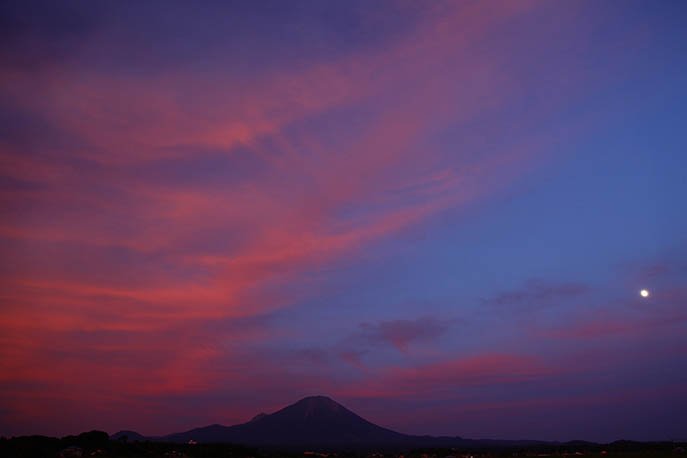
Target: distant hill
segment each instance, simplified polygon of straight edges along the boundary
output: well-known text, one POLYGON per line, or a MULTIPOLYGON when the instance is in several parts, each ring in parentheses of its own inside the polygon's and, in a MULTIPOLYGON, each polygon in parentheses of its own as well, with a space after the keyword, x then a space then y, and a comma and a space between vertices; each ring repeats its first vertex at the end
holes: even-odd
POLYGON ((137 441, 146 441, 151 439, 144 436, 134 431, 122 430, 110 436, 110 440, 123 440, 125 439, 132 442, 137 441))

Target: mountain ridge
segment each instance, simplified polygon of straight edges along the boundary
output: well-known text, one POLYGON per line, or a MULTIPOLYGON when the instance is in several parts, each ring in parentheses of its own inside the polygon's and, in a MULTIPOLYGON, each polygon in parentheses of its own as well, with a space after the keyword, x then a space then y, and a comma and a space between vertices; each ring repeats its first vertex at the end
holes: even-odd
POLYGON ((320 395, 306 397, 273 413, 264 415, 245 423, 231 426, 214 425, 168 435, 161 438, 173 442, 186 442, 190 440, 201 442, 229 442, 248 445, 271 446, 361 446, 377 444, 382 445, 405 442, 406 435, 376 425, 364 419, 329 397, 320 395))
MULTIPOLYGON (((548 442, 531 440, 513 441, 464 439, 458 436, 422 436, 403 434, 375 424, 356 414, 328 396, 319 395, 305 397, 296 402, 270 414, 260 413, 247 422, 229 426, 215 424, 157 437, 145 438, 149 440, 181 443, 192 441, 203 443, 230 443, 262 447, 313 448, 345 448, 354 449, 380 447, 389 448, 428 447, 481 446, 543 444, 548 442)), ((139 434, 132 431, 127 431, 130 435, 139 434)))

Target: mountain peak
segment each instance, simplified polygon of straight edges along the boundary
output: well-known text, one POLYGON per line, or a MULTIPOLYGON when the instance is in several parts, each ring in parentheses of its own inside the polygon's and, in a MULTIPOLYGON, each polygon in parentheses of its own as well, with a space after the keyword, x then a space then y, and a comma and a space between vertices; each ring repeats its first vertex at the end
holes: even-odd
POLYGON ((323 414, 328 414, 347 411, 347 409, 329 397, 320 395, 318 396, 313 396, 305 397, 289 407, 295 410, 299 410, 307 417, 317 416, 323 414))
POLYGON ((325 395, 311 395, 313 396, 308 396, 303 398, 299 401, 296 402, 299 402, 309 400, 313 400, 329 402, 335 402, 333 399, 325 395))
POLYGON ((321 395, 316 395, 314 396, 310 396, 303 398, 295 403, 295 405, 302 404, 302 403, 322 405, 341 405, 335 401, 331 398, 327 396, 321 395))
POLYGON ((263 412, 262 412, 253 417, 250 421, 251 422, 259 421, 260 420, 268 416, 269 415, 263 412))
POLYGON ((111 441, 112 440, 135 441, 144 441, 148 439, 137 432, 128 430, 122 430, 110 436, 111 441))

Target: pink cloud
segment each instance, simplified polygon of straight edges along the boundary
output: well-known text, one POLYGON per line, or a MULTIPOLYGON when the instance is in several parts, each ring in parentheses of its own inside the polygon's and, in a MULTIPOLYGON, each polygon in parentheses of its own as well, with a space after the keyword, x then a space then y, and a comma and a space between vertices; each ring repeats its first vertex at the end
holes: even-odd
MULTIPOLYGON (((219 331, 204 335, 202 325, 222 320, 237 320, 289 307, 313 293, 307 289, 284 296, 270 287, 296 282, 310 269, 354 257, 371 244, 449 210, 458 211, 503 188, 538 161, 557 135, 543 129, 512 139, 507 148, 444 152, 427 141, 437 131, 504 109, 516 96, 517 82, 507 77, 512 57, 481 53, 480 43, 510 19, 531 10, 532 2, 502 2, 499 7, 481 3, 437 5, 418 29, 388 46, 274 73, 247 82, 228 71, 216 78, 185 68, 143 76, 114 76, 66 64, 35 75, 9 70, 0 72, 0 80, 24 109, 45 119, 74 143, 23 147, 0 142, 1 175, 41 186, 0 190, 3 212, 0 235, 22 248, 10 250, 12 262, 0 280, 3 315, 0 319, 2 382, 43 384, 51 394, 33 398, 30 390, 12 388, 12 412, 31 420, 48 404, 53 415, 79 396, 101 411, 130 397, 195 394, 225 386, 274 386, 268 376, 281 375, 269 359, 250 362, 233 347, 271 339, 269 334, 234 330, 226 340, 219 331), (151 179, 150 164, 169 164, 213 149, 233 159, 239 149, 246 149, 263 168, 239 184, 229 182, 197 183, 191 186, 151 179), (338 142, 313 129, 301 134, 293 126, 327 115, 349 130, 338 142), (128 342, 82 343, 76 332, 119 333, 128 342), (335 115, 354 106, 367 121, 356 127, 335 115), (181 95, 194 87, 192 101, 181 95), (219 238, 209 243, 207 233, 219 238)), ((510 355, 490 354, 418 367, 391 369, 351 390, 361 396, 385 396, 442 391, 451 386, 527 381, 547 372, 537 360, 510 355)), ((367 331, 405 353, 412 344, 442 330, 442 326, 430 320, 409 323, 398 320, 374 325, 367 331)), ((580 292, 569 286, 541 292, 537 298, 580 292)), ((348 352, 341 355, 352 366, 363 367, 360 353, 348 352)), ((536 126, 552 109, 547 105, 526 121, 536 126)), ((572 91, 546 102, 552 106, 575 95, 572 91)), ((299 382, 301 389, 323 382, 315 375, 311 384, 299 382)), ((474 137, 489 136, 487 127, 474 137)))
POLYGON ((438 338, 447 331, 451 323, 439 320, 429 317, 423 317, 412 320, 400 320, 384 321, 376 323, 363 323, 361 327, 363 338, 367 339, 373 342, 383 342, 391 344, 401 353, 407 353, 409 345, 414 342, 433 340, 438 338))
POLYGON ((534 380, 552 374, 551 369, 535 358, 526 356, 492 353, 458 358, 412 367, 390 367, 368 378, 361 383, 341 392, 343 396, 356 398, 365 397, 379 398, 432 399, 439 399, 456 390, 477 386, 504 385, 534 380))
POLYGON ((527 282, 521 289, 512 291, 503 292, 492 298, 486 299, 484 303, 490 305, 514 308, 532 308, 555 305, 561 301, 576 298, 589 291, 589 287, 583 284, 577 283, 549 283, 539 280, 534 279, 527 282))

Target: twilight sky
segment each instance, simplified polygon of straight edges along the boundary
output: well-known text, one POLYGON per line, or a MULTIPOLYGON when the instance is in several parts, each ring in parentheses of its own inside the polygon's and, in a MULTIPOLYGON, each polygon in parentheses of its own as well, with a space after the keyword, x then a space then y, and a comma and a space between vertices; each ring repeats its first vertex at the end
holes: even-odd
POLYGON ((327 394, 374 423, 408 433, 458 435, 465 437, 610 440, 687 438, 687 122, 687 5, 680 1, 461 1, 29 2, 21 0, 0 5, 0 435, 39 434, 61 435, 93 429, 163 434, 212 423, 235 424, 314 394, 327 394))

